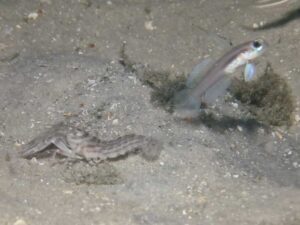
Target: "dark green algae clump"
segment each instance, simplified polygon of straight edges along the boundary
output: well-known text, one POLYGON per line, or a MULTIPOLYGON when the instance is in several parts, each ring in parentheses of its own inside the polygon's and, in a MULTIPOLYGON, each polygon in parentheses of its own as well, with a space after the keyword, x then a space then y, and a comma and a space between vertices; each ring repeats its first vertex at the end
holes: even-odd
POLYGON ((258 120, 269 125, 278 126, 291 126, 294 120, 295 103, 291 88, 285 80, 281 76, 274 72, 270 64, 266 68, 264 73, 257 79, 251 82, 247 82, 240 80, 234 80, 231 89, 233 96, 246 106, 250 112, 258 120))

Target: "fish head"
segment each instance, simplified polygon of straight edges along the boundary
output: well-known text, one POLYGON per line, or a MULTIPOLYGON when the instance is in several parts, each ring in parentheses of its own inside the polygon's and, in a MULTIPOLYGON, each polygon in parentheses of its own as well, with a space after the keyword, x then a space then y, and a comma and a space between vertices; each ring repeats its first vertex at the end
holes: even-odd
POLYGON ((230 60, 224 60, 224 65, 227 65, 224 69, 225 74, 230 74, 234 73, 237 68, 248 63, 252 60, 263 54, 266 50, 268 46, 267 42, 261 39, 256 39, 258 40, 252 40, 235 47, 226 57, 230 60))
POLYGON ((249 44, 248 50, 244 53, 244 57, 248 60, 251 60, 256 58, 264 53, 268 47, 268 46, 267 42, 262 39, 256 39, 258 40, 251 41, 249 44))

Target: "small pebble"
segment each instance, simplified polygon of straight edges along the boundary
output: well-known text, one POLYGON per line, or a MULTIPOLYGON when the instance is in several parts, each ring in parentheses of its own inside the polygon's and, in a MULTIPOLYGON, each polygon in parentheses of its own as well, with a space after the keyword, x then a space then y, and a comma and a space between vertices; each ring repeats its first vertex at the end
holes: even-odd
POLYGON ((37 12, 33 12, 31 13, 26 17, 29 19, 36 20, 39 15, 37 12))
POLYGON ((146 30, 147 30, 151 31, 156 29, 155 25, 154 27, 153 25, 153 21, 146 21, 144 24, 146 30))
POLYGON ((251 26, 255 29, 259 27, 260 26, 256 23, 255 23, 251 26))
POLYGON ((27 224, 23 219, 19 219, 12 225, 27 225, 27 224))
POLYGON ((18 142, 17 141, 14 145, 17 147, 23 146, 22 145, 22 144, 18 142))
POLYGON ((112 122, 113 125, 117 125, 119 121, 117 120, 119 119, 114 119, 112 122))
POLYGON ((238 108, 238 103, 234 103, 233 101, 232 105, 234 108, 238 108))
POLYGON ((72 190, 64 190, 63 193, 66 194, 70 195, 74 193, 73 192, 72 190))

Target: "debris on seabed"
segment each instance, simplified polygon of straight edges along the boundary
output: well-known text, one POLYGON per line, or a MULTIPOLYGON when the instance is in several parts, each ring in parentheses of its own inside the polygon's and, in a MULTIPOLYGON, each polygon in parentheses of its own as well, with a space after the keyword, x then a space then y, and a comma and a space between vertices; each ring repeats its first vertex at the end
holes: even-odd
POLYGON ((264 74, 257 79, 253 81, 249 82, 245 82, 241 80, 236 79, 232 86, 231 91, 235 97, 244 105, 246 106, 251 113, 255 116, 257 120, 270 125, 279 126, 291 126, 295 120, 294 111, 295 113, 295 100, 290 87, 285 79, 281 76, 274 72, 270 64, 269 64, 265 70, 264 74))

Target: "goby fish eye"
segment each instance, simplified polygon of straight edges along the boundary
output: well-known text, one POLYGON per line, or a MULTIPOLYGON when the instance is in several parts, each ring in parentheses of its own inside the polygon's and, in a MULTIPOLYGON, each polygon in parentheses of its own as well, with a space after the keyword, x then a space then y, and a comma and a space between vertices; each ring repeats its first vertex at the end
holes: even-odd
POLYGON ((256 41, 253 41, 252 46, 253 48, 259 51, 260 51, 263 47, 262 43, 258 40, 254 40, 256 41))

